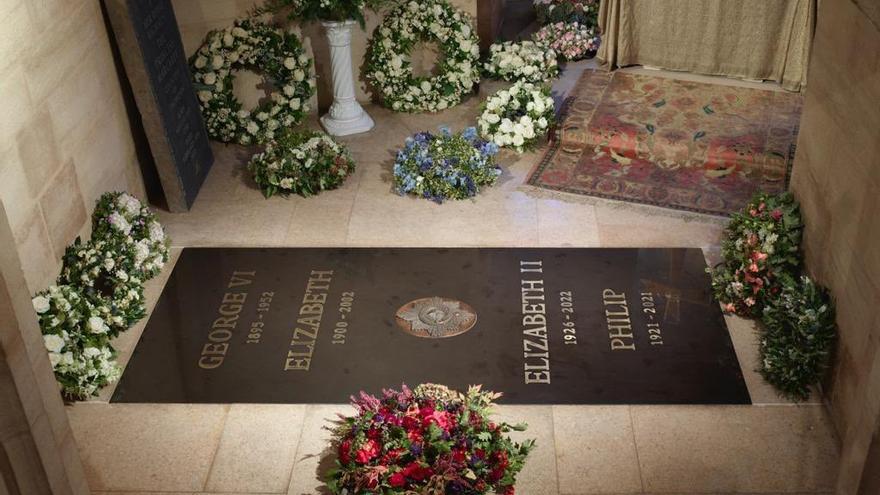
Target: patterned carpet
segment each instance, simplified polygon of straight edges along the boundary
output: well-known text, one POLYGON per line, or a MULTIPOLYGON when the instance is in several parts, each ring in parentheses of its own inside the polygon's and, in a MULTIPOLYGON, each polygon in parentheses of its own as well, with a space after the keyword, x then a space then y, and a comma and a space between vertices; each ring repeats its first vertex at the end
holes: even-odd
POLYGON ((783 192, 786 188, 794 153, 802 102, 800 94, 702 83, 620 72, 588 71, 583 75, 566 103, 560 123, 544 157, 529 179, 528 184, 556 190, 724 216, 741 208, 755 192, 783 192))

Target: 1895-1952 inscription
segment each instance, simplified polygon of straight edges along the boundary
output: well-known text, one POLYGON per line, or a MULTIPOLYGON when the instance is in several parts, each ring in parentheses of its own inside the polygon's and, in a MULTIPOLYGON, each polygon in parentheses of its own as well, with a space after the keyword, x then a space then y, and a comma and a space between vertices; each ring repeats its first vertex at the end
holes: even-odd
POLYGON ((684 249, 186 249, 178 262, 116 392, 115 402, 344 402, 351 393, 405 383, 436 382, 459 388, 478 382, 503 393, 510 403, 749 403, 749 397, 719 309, 710 297, 701 250, 684 249))

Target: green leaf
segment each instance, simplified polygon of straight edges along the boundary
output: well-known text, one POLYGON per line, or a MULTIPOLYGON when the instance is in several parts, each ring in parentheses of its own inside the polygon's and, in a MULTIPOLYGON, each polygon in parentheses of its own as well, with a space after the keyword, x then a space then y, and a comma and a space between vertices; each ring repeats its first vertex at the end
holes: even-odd
POLYGON ((711 106, 707 104, 703 107, 703 111, 708 115, 714 114, 715 113, 711 106))
POLYGON ((695 133, 693 139, 695 141, 701 138, 706 136, 706 135, 705 131, 702 131, 702 130, 695 133))
POLYGON ((649 123, 645 125, 645 126, 649 133, 653 135, 655 132, 655 126, 652 124, 649 123))
POLYGON ((665 105, 666 104, 666 100, 664 99, 662 99, 654 103, 653 102, 653 106, 656 108, 659 108, 665 105))

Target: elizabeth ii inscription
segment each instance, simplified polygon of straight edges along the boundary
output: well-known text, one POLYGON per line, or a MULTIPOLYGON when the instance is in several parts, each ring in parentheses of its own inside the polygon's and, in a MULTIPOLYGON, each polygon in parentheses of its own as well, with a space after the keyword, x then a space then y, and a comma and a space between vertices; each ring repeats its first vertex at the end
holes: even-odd
POLYGON ((696 249, 186 249, 181 256, 113 397, 116 402, 245 402, 324 403, 345 402, 351 393, 408 383, 436 382, 460 389, 475 382, 504 393, 506 403, 749 403, 749 396, 718 305, 711 299, 702 251, 696 249))

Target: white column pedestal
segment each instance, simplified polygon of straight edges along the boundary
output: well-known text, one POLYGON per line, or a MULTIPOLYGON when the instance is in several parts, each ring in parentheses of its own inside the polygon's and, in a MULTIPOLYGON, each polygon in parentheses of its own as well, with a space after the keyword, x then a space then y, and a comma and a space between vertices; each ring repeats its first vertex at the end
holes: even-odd
POLYGON ((328 112, 319 119, 329 135, 342 136, 366 132, 373 128, 374 122, 357 101, 355 97, 351 53, 351 31, 356 21, 334 22, 325 21, 321 23, 325 28, 330 48, 334 100, 328 112))

